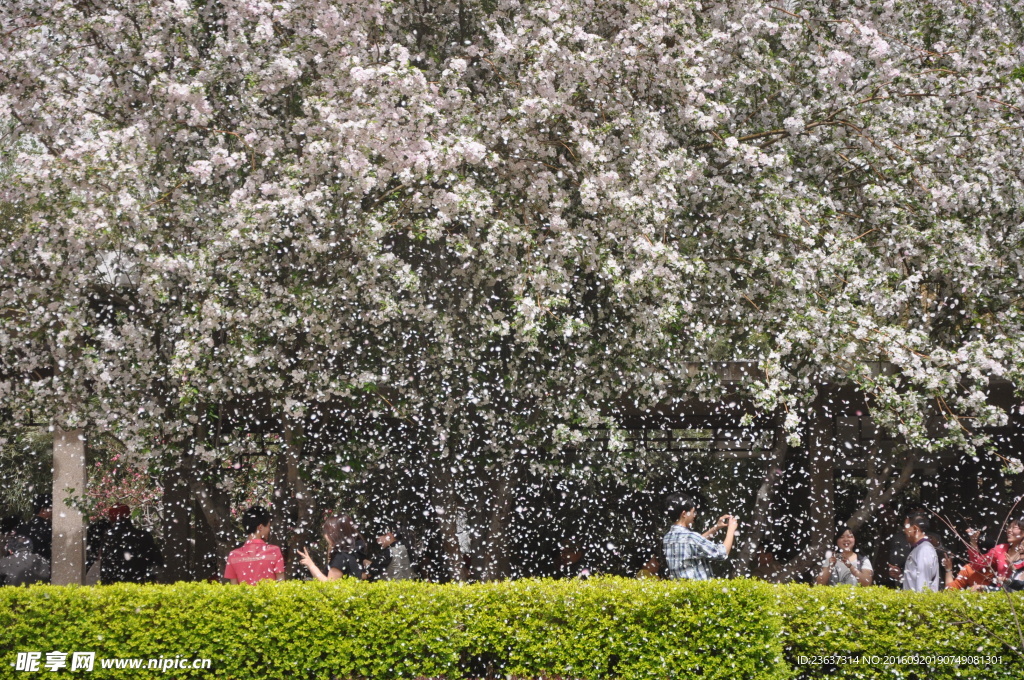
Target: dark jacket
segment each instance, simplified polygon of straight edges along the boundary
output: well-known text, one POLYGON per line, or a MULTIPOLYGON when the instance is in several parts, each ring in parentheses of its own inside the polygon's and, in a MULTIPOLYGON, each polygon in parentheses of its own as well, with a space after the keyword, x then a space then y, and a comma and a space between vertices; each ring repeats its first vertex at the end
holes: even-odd
POLYGON ((19 526, 16 530, 18 534, 28 538, 32 541, 32 552, 40 556, 49 562, 52 562, 52 520, 42 518, 38 516, 36 516, 19 526))
POLYGON ((414 568, 412 552, 406 544, 400 541, 396 541, 387 548, 383 549, 374 559, 367 569, 371 580, 417 580, 419 577, 414 568))
POLYGON ((153 580, 156 568, 164 566, 162 555, 150 532, 135 527, 128 521, 121 521, 110 526, 103 537, 101 552, 102 558, 100 576, 101 582, 105 584, 121 582, 143 583, 153 580))
POLYGON ((0 585, 17 586, 38 583, 48 583, 50 578, 50 563, 39 555, 31 552, 31 544, 29 540, 22 536, 11 535, 4 538, 0 547, 3 555, 0 559, 0 585))
POLYGON ((359 538, 353 541, 353 549, 346 551, 335 548, 330 557, 329 567, 340 570, 342 575, 362 579, 364 571, 363 560, 366 559, 366 544, 363 539, 359 538))

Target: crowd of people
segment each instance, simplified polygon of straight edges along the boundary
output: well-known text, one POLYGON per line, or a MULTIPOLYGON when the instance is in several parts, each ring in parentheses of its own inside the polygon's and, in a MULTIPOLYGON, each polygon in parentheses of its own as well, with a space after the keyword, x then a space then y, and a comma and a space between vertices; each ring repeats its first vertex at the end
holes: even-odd
MULTIPOLYGON (((377 548, 372 550, 351 516, 332 513, 323 523, 322 534, 328 548, 325 570, 321 570, 308 550, 296 551, 311 577, 325 582, 348 576, 365 581, 419 579, 411 544, 402 533, 384 525, 372 527, 377 548)), ((87 533, 86 567, 88 584, 145 583, 157 581, 164 564, 163 556, 151 533, 133 525, 130 507, 119 503, 109 508, 99 520, 90 523, 87 533)), ((18 586, 49 582, 52 553, 52 500, 47 494, 35 497, 32 517, 26 520, 13 516, 6 517, 0 530, 0 585, 18 586)), ((265 579, 282 580, 285 575, 285 561, 281 548, 268 542, 272 516, 265 507, 255 506, 243 512, 241 520, 246 536, 244 543, 229 553, 223 575, 225 582, 254 584, 265 579)))
MULTIPOLYGON (((1002 542, 982 546, 982 531, 972 528, 965 530, 966 560, 957 570, 953 554, 932 529, 928 511, 910 511, 895 530, 884 573, 897 587, 918 592, 944 589, 995 590, 1024 590, 1024 516, 1014 518, 999 529, 1002 542)), ((420 579, 414 543, 394 527, 381 523, 362 531, 350 515, 330 513, 323 522, 322 536, 327 548, 323 569, 308 548, 295 550, 300 564, 306 568, 311 579, 330 581, 347 577, 363 581, 420 579)), ((706 580, 714 577, 712 562, 727 560, 736 543, 740 524, 737 516, 721 515, 703 534, 694 530, 700 507, 695 497, 675 493, 666 500, 666 518, 671 525, 663 538, 663 552, 651 556, 636 575, 641 578, 706 580), (711 540, 723 530, 726 534, 721 542, 711 540)), ((104 518, 89 525, 87 547, 88 583, 151 582, 157 580, 165 561, 151 533, 132 524, 130 508, 117 504, 106 511, 104 518)), ((23 585, 49 582, 52 553, 52 501, 47 495, 37 496, 30 519, 6 518, 0 530, 0 585, 23 585)), ((228 555, 222 579, 231 584, 285 579, 285 560, 281 548, 267 542, 271 531, 271 514, 265 507, 255 506, 245 511, 241 518, 246 540, 228 555)), ((824 552, 813 582, 821 586, 870 586, 876 584, 876 570, 868 555, 857 552, 857 536, 849 527, 840 526, 832 547, 824 552)), ((587 577, 591 572, 581 563, 582 548, 562 550, 563 577, 587 577)), ((774 572, 759 562, 754 574, 773 581, 774 572)))
MULTIPOLYGON (((979 546, 980 531, 968 529, 967 562, 956 572, 951 551, 944 547, 932 528, 927 511, 912 511, 896 530, 885 573, 904 589, 919 592, 945 589, 998 590, 1024 590, 1024 517, 1012 519, 1005 527, 1006 540, 985 550, 979 546)), ((312 578, 323 581, 347 577, 363 580, 399 580, 419 578, 410 542, 384 525, 371 532, 380 548, 372 555, 367 542, 351 516, 332 514, 324 521, 322 535, 327 546, 326 567, 322 570, 308 551, 297 551, 312 578)), ((739 518, 728 514, 718 518, 704 533, 693 530, 700 508, 695 498, 684 494, 675 494, 666 499, 667 517, 671 524, 663 539, 663 552, 647 561, 636 575, 641 578, 657 578, 703 580, 713 578, 712 562, 727 560, 737 540, 739 518), (724 530, 725 536, 720 543, 711 539, 724 530)), ((231 553, 224 576, 231 583, 254 583, 264 579, 284 578, 284 562, 280 549, 264 542, 270 531, 270 514, 263 508, 250 508, 243 519, 249 537, 245 544, 231 553)), ((857 536, 849 527, 841 526, 835 536, 834 546, 824 553, 813 582, 820 585, 874 586, 875 570, 869 555, 857 553, 857 536)), ((587 578, 592 572, 581 563, 582 550, 573 547, 562 551, 563 576, 587 578)))
MULTIPOLYGON (((366 580, 407 580, 418 579, 410 545, 403 535, 387 525, 379 525, 371 532, 375 537, 378 550, 371 551, 365 538, 352 517, 342 514, 331 514, 323 521, 322 536, 327 545, 326 574, 317 564, 308 549, 297 551, 301 564, 307 568, 311 577, 321 581, 331 581, 344 577, 366 580)), ((242 521, 247 538, 244 544, 228 555, 223 578, 231 584, 247 583, 251 585, 263 580, 282 580, 285 576, 285 561, 280 547, 265 542, 271 531, 271 515, 264 507, 254 506, 243 512, 242 521)))
MULTIPOLYGON (((898 582, 903 589, 918 592, 946 589, 970 589, 975 591, 1024 590, 1024 516, 1014 518, 1007 522, 1005 529, 1006 540, 984 551, 979 545, 980 530, 968 528, 968 561, 959 571, 955 571, 952 554, 931 531, 931 522, 927 511, 913 511, 905 516, 887 565, 888 576, 898 582)), ((739 522, 737 516, 723 515, 702 535, 692 529, 700 507, 695 498, 685 494, 673 494, 666 501, 667 520, 673 522, 663 540, 667 578, 703 580, 712 578, 711 562, 725 560, 733 547, 739 522), (726 528, 726 536, 722 543, 712 542, 711 537, 726 528)), ((819 585, 870 586, 874 584, 874 568, 868 556, 856 553, 856 535, 847 526, 841 526, 837 531, 833 548, 825 552, 815 582, 819 585)), ((657 560, 646 564, 640 575, 648 577, 657 573, 657 560)))
MULTIPOLYGON (((164 563, 163 556, 150 532, 135 526, 131 520, 131 509, 126 505, 118 504, 109 508, 101 519, 90 524, 87 534, 86 564, 89 575, 87 582, 108 584, 121 582, 142 583, 155 581, 164 563)), ((43 493, 33 498, 33 516, 26 521, 14 516, 4 518, 0 534, 0 585, 25 585, 50 582, 52 554, 52 497, 43 493)))

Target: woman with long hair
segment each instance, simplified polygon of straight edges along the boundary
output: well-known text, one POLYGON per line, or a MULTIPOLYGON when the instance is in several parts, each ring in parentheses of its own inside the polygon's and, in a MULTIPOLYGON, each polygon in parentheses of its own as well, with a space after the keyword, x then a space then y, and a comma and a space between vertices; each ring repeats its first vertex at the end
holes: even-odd
POLYGON ((323 536, 328 546, 328 571, 325 576, 307 551, 297 550, 301 558, 300 563, 306 566, 314 578, 321 581, 332 581, 345 576, 362 579, 365 555, 365 541, 354 521, 349 515, 339 515, 331 513, 323 523, 323 536))

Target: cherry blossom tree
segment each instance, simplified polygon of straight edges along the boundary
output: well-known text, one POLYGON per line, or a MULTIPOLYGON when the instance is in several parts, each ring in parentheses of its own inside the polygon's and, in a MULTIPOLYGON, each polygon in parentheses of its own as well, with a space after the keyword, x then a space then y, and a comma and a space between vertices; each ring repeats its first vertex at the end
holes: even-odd
MULTIPOLYGON (((498 566, 510 488, 554 451, 579 443, 588 427, 616 427, 616 403, 647 410, 673 397, 715 402, 727 389, 708 361, 742 359, 757 362, 756 376, 737 387, 752 411, 778 420, 777 456, 796 443, 812 447, 822 494, 838 456, 817 424, 835 412, 828 386, 854 386, 874 420, 910 453, 985 447, 984 429, 1007 418, 985 395, 990 378, 1021 381, 1021 118, 1024 96, 1021 14, 1009 2, 792 2, 543 0, 357 2, 348 0, 15 0, 0 7, 0 117, 12 127, 5 149, 0 298, 0 398, 15 420, 43 416, 56 425, 113 432, 131 448, 157 459, 203 500, 212 523, 224 522, 221 470, 249 431, 271 428, 286 434, 283 480, 314 453, 322 462, 348 442, 365 456, 386 456, 397 431, 426 474, 425 492, 454 573, 458 566, 456 506, 471 505, 469 478, 495 511, 480 533, 498 566)), ((898 464, 865 501, 866 514, 901 478, 898 464)), ((622 467, 614 436, 604 467, 622 467)))

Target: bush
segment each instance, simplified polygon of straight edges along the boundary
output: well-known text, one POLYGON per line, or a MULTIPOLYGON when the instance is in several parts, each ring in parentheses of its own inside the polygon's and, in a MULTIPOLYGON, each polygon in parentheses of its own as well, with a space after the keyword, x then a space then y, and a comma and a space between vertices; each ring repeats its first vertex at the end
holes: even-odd
POLYGON ((777 590, 779 612, 784 621, 783 635, 787 662, 806 678, 917 678, 923 679, 958 678, 1024 678, 1024 646, 1014 622, 1018 616, 1024 625, 1024 596, 999 593, 982 594, 958 591, 923 594, 877 588, 785 586, 777 590), (815 660, 828 661, 832 663, 799 664, 801 657, 815 660), (862 663, 849 662, 851 657, 862 663))
MULTIPOLYGON (((952 594, 918 595, 875 589, 784 587, 746 580, 675 583, 608 579, 577 581, 528 580, 467 586, 414 583, 305 582, 265 583, 255 587, 186 582, 170 586, 40 587, 0 589, 0 649, 10 650, 0 662, 0 677, 32 677, 16 670, 16 652, 41 652, 40 673, 50 651, 71 652, 95 652, 96 662, 90 677, 230 678, 236 680, 275 678, 479 678, 486 677, 639 678, 700 678, 893 677, 1022 677, 1021 657, 983 628, 958 622, 970 620, 986 623, 1014 645, 1013 614, 1004 595, 952 594), (1001 665, 831 665, 800 663, 802 657, 841 654, 907 655, 914 652, 1003 656, 1001 665), (211 659, 210 669, 131 670, 101 668, 102 659, 170 659, 211 659)), ((1018 609, 1024 614, 1024 599, 1017 597, 1018 609)))

